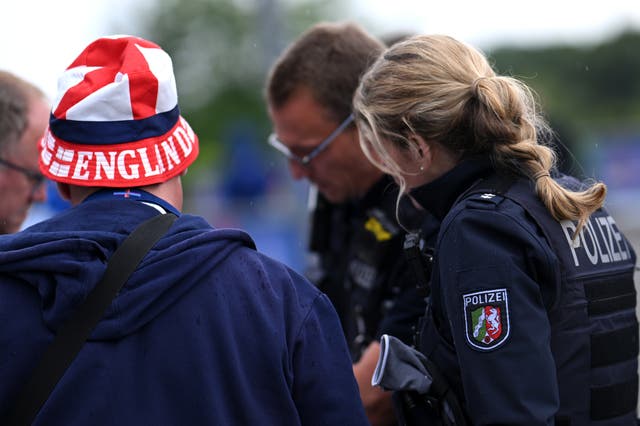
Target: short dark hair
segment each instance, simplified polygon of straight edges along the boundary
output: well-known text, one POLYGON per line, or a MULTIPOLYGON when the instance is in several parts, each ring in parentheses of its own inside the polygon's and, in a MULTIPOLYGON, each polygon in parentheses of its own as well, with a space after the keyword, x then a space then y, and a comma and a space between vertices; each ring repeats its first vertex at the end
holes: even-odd
POLYGON ((368 68, 384 49, 383 43, 367 33, 358 25, 351 23, 319 23, 310 28, 297 40, 286 49, 273 65, 266 82, 266 97, 269 104, 277 108, 285 104, 297 89, 304 87, 311 91, 313 98, 337 121, 343 121, 352 111, 352 99, 361 77, 368 68))
POLYGON ((30 104, 32 100, 38 97, 45 98, 44 93, 38 88, 13 74, 9 72, 0 70, 0 152, 3 152, 10 145, 19 141, 27 127, 28 123, 28 116, 30 104))

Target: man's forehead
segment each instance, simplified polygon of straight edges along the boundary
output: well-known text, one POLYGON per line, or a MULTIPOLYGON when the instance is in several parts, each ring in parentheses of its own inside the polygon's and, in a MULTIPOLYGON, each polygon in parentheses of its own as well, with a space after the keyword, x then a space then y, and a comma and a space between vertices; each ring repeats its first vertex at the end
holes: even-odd
POLYGON ((312 120, 334 125, 338 125, 341 120, 334 112, 317 100, 311 90, 305 87, 301 87, 292 93, 285 102, 280 105, 276 106, 272 104, 268 105, 269 113, 272 119, 279 119, 285 121, 288 119, 294 119, 298 121, 307 121, 312 120))

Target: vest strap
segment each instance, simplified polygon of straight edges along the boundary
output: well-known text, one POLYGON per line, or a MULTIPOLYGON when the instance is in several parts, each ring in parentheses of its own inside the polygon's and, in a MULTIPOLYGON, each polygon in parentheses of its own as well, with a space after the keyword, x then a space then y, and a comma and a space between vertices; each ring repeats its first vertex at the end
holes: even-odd
POLYGON ((588 312, 589 316, 594 316, 608 314, 622 310, 635 308, 636 304, 636 292, 634 286, 633 279, 630 277, 626 279, 611 280, 605 283, 598 281, 585 284, 585 293, 588 303, 588 312))
POLYGON ((628 381, 607 386, 595 387, 591 387, 591 406, 590 415, 592 420, 604 420, 630 413, 635 412, 636 408, 638 392, 638 378, 637 376, 628 381))
POLYGON ((638 324, 636 323, 630 326, 613 331, 591 335, 591 367, 595 368, 609 365, 633 359, 637 357, 639 353, 638 334, 638 324))

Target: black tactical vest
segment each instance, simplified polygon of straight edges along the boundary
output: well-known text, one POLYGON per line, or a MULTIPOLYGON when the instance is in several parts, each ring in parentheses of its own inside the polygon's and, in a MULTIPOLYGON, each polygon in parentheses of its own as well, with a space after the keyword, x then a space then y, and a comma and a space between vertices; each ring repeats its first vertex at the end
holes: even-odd
MULTIPOLYGON (((560 260, 561 268, 561 292, 548 311, 552 327, 552 350, 557 366, 560 395, 560 410, 556 417, 556 425, 583 425, 608 420, 606 424, 635 424, 638 393, 638 323, 635 310, 636 294, 633 279, 636 256, 631 246, 619 229, 610 214, 604 209, 600 209, 591 216, 585 228, 574 238, 576 223, 566 220, 559 223, 552 218, 542 203, 532 192, 527 181, 519 180, 504 195, 518 203, 532 216, 543 232, 546 239, 560 260)), ((578 182, 571 178, 563 176, 559 181, 564 187, 577 188, 578 182)))
MULTIPOLYGON (((555 221, 532 189, 532 182, 520 178, 509 186, 500 188, 495 179, 491 178, 478 183, 461 197, 465 199, 483 194, 498 194, 517 203, 533 218, 560 262, 558 294, 543 296, 548 303, 547 309, 551 327, 551 348, 556 364, 560 398, 560 407, 555 419, 556 425, 635 425, 637 420, 638 380, 638 323, 636 315, 636 293, 633 280, 636 258, 634 251, 606 209, 597 210, 589 219, 584 229, 575 237, 576 223, 567 220, 560 222, 555 221)), ((455 364, 455 354, 446 349, 447 343, 440 342, 439 355, 447 353, 440 368, 445 369, 455 364)), ((572 177, 563 176, 557 180, 565 187, 579 189, 579 182, 572 177)))

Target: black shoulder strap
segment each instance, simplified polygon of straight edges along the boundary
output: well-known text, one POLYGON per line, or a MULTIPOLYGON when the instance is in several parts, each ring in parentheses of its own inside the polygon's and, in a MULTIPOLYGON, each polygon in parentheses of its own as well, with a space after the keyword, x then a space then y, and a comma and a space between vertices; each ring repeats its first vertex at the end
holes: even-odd
POLYGON ((144 257, 153 246, 168 230, 177 217, 173 213, 154 216, 137 227, 114 253, 108 263, 104 276, 89 294, 85 301, 59 331, 52 342, 47 348, 36 368, 16 399, 8 424, 12 426, 30 425, 73 360, 113 299, 144 257))
POLYGON ((460 195, 454 203, 454 206, 464 199, 474 194, 482 192, 493 193, 497 195, 504 195, 511 187, 515 183, 517 179, 515 176, 509 175, 499 175, 495 173, 487 177, 479 179, 470 186, 465 192, 460 195))

